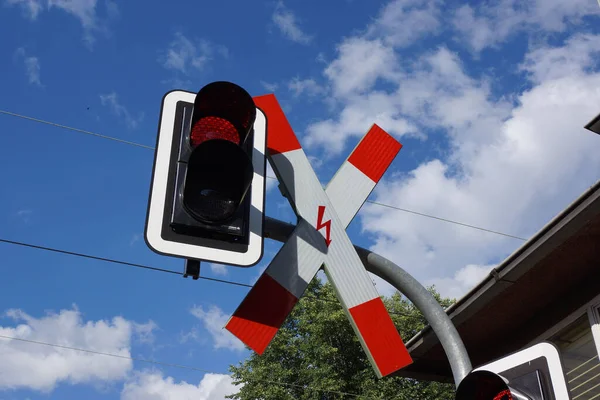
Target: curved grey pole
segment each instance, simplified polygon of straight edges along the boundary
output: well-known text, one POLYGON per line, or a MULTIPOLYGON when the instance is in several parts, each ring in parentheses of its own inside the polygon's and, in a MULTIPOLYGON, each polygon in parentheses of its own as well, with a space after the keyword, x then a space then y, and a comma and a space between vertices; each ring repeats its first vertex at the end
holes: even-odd
MULTIPOLYGON (((426 288, 421 285, 418 281, 400 267, 380 255, 355 245, 357 251, 367 270, 377 275, 392 285, 409 299, 423 314, 440 341, 449 361, 455 384, 458 385, 468 373, 472 372, 472 366, 467 351, 461 338, 453 323, 437 301, 426 288)), ((266 216, 264 233, 265 237, 282 242, 286 241, 291 234, 295 226, 266 216)))
POLYGON ((362 258, 367 260, 366 269, 377 275, 392 285, 409 299, 423 314, 438 338, 448 358, 456 386, 460 383, 466 375, 472 371, 472 366, 467 351, 461 338, 453 323, 432 294, 407 272, 397 265, 377 254, 355 246, 362 258))

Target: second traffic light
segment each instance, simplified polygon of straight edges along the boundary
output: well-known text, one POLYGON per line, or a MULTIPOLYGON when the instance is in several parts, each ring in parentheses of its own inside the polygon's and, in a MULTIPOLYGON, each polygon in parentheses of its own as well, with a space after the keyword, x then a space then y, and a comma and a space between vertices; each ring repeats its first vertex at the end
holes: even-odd
POLYGON ((558 348, 550 342, 541 342, 505 356, 478 367, 464 378, 457 387, 456 400, 512 400, 569 399, 569 391, 558 348))
POLYGON ((502 377, 490 371, 474 371, 465 377, 460 383, 457 388, 455 400, 515 400, 509 387, 502 377))
POLYGON ((263 219, 265 184, 266 117, 255 105, 250 95, 241 87, 229 82, 214 82, 205 86, 196 94, 181 91, 169 92, 163 101, 146 226, 146 240, 150 248, 162 254, 243 266, 253 265, 261 259, 263 244, 263 219))

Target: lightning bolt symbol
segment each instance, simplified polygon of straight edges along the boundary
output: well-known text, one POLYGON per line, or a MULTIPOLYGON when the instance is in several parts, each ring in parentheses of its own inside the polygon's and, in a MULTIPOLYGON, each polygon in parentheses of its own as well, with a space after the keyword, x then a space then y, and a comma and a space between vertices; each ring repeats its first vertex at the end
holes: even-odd
POLYGON ((319 206, 318 210, 318 214, 317 227, 316 226, 317 231, 322 230, 320 229, 325 228, 325 241, 328 248, 331 242, 330 234, 331 228, 331 220, 330 220, 323 222, 324 215, 326 206, 319 206))

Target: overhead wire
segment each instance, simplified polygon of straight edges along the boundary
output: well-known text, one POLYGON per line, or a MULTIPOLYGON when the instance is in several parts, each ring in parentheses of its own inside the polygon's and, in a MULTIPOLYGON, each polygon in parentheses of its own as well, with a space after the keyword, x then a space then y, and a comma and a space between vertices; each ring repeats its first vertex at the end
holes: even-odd
POLYGON ((418 215, 425 217, 458 225, 471 228, 490 233, 516 239, 523 241, 528 240, 525 238, 485 228, 448 219, 427 214, 418 212, 403 208, 371 200, 367 200, 367 202, 380 206, 418 215))
MULTIPOLYGON (((130 145, 139 147, 151 150, 155 150, 155 147, 146 145, 139 143, 125 140, 110 136, 104 135, 89 131, 32 117, 0 109, 0 114, 3 114, 36 122, 85 134, 130 145)), ((371 200, 367 200, 367 202, 376 205, 432 219, 486 232, 523 241, 528 239, 521 237, 485 228, 470 224, 468 224, 453 220, 411 210, 371 200)), ((277 180, 277 178, 272 176, 267 176, 267 178, 277 180)))
MULTIPOLYGON (((163 268, 154 267, 147 265, 119 260, 82 253, 59 249, 1 238, 0 242, 30 248, 105 262, 172 274, 183 275, 179 272, 163 268)), ((205 369, 189 366, 145 359, 137 357, 133 357, 61 345, 4 335, 0 335, 0 338, 41 345, 98 355, 107 356, 164 366, 208 373, 215 373, 205 369)), ((7 115, 72 131, 133 146, 155 151, 155 147, 136 142, 126 140, 44 120, 0 109, 1 114, 7 115)), ((385 204, 367 200, 367 202, 435 219, 514 238, 525 240, 521 238, 482 228, 458 222, 400 208, 385 204)), ((299 388, 309 390, 355 397, 359 397, 360 395, 346 392, 317 388, 306 385, 301 385, 275 381, 258 379, 250 379, 259 382, 299 388)), ((199 275, 198 279, 210 281, 242 287, 252 288, 252 285, 239 282, 207 277, 199 275)), ((333 300, 318 298, 307 293, 305 298, 315 301, 335 302, 333 300)), ((397 312, 390 312, 390 314, 412 317, 418 317, 412 314, 397 312)), ((276 177, 267 176, 267 178, 276 180, 276 177)))
POLYGON ((156 149, 154 147, 131 141, 129 141, 109 136, 96 133, 89 131, 60 124, 44 120, 15 113, 4 110, 0 110, 0 113, 3 114, 20 118, 40 123, 81 133, 105 139, 111 140, 130 145, 148 149, 152 150, 156 149))
MULTIPOLYGON (((0 338, 8 340, 12 340, 32 344, 42 345, 57 348, 88 353, 91 354, 111 357, 146 363, 157 365, 206 373, 223 374, 218 372, 196 367, 147 359, 137 357, 125 356, 117 354, 92 350, 69 346, 16 337, 0 334, 0 338)), ((291 383, 269 380, 254 378, 247 378, 250 380, 261 383, 266 383, 292 387, 297 387, 302 389, 337 394, 354 397, 358 397, 361 395, 340 391, 317 388, 312 386, 295 384, 291 383)))
MULTIPOLYGON (((136 357, 127 356, 56 344, 9 336, 0 334, 0 338, 35 344, 48 346, 99 355, 113 357, 163 366, 196 371, 207 373, 214 373, 216 372, 196 367, 153 360, 136 357)), ((85 258, 110 263, 145 269, 154 271, 180 275, 184 274, 172 270, 154 267, 142 264, 113 259, 43 246, 17 241, 0 238, 0 243, 8 244, 52 252, 60 254, 85 258)), ((310 390, 349 396, 358 398, 361 395, 340 391, 316 388, 311 386, 261 379, 247 378, 256 382, 273 384, 292 387, 296 387, 306 390, 310 390)), ((207 277, 199 276, 199 279, 243 287, 252 288, 252 285, 239 282, 207 277)), ((316 297, 309 293, 303 297, 312 301, 318 301, 334 303, 336 301, 316 297)), ((395 315, 414 318, 419 318, 418 315, 407 313, 389 311, 390 314, 395 315)))
MULTIPOLYGON (((12 245, 30 248, 72 256, 95 260, 115 264, 172 274, 183 276, 183 273, 168 269, 154 267, 147 265, 91 255, 89 254, 65 250, 18 241, 0 238, 0 243, 10 244, 12 245)), ((247 288, 252 288, 254 285, 233 281, 203 276, 199 276, 198 279, 247 288)), ((325 302, 336 303, 336 301, 316 297, 309 293, 303 297, 315 301, 321 301, 325 302)), ((419 319, 419 316, 409 313, 404 313, 395 311, 389 313, 395 315, 419 319)))
POLYGON ((100 257, 82 253, 75 252, 59 249, 42 246, 24 242, 16 241, 0 238, 0 242, 10 244, 31 248, 52 252, 74 256, 97 260, 106 262, 113 263, 135 267, 145 269, 174 274, 181 275, 181 273, 171 270, 161 268, 153 267, 141 264, 115 260, 103 257, 100 257))

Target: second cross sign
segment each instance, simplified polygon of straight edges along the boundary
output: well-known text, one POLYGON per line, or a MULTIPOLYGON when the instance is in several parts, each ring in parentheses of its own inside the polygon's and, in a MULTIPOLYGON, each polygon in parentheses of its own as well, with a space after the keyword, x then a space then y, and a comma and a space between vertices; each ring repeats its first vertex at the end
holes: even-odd
POLYGON ((267 115, 267 144, 269 160, 292 206, 299 218, 299 223, 292 234, 227 323, 226 328, 256 352, 262 354, 322 265, 344 308, 355 332, 375 371, 379 377, 388 375, 412 363, 412 359, 345 230, 401 148, 401 144, 376 125, 371 128, 339 170, 324 191, 298 140, 274 95, 267 95, 254 98, 256 105, 267 115))

